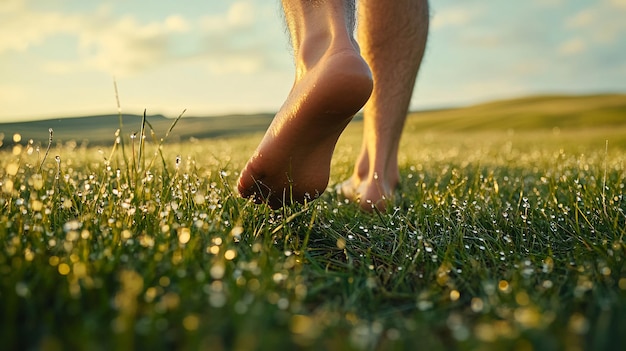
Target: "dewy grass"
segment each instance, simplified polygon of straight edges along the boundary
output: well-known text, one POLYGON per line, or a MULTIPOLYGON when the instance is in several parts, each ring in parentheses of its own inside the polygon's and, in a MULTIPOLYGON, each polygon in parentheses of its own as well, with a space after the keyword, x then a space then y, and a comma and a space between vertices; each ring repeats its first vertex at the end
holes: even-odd
MULTIPOLYGON (((139 172, 129 170, 116 140, 108 159, 101 150, 58 145, 52 149, 59 163, 46 162, 41 171, 31 144, 0 153, 0 340, 6 349, 154 349, 261 350, 292 349, 369 350, 373 349, 474 350, 589 350, 616 349, 626 341, 625 199, 625 150, 604 148, 603 139, 560 136, 492 132, 444 135, 417 134, 403 140, 402 183, 397 202, 384 213, 367 214, 331 192, 316 201, 275 211, 238 197, 234 186, 239 170, 257 140, 248 138, 167 144, 146 140, 142 159, 152 151, 164 164, 151 161, 139 172)), ((358 144, 349 130, 333 161, 333 181, 347 177, 358 144)))

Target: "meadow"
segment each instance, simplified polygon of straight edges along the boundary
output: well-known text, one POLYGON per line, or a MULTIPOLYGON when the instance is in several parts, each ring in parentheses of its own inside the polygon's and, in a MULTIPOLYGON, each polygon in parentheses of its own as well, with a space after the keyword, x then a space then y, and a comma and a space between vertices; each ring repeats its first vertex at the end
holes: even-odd
MULTIPOLYGON (((547 97, 488 104, 460 109, 410 114, 400 153, 402 183, 394 201, 385 212, 364 213, 330 189, 349 175, 360 144, 360 121, 350 125, 336 148, 329 191, 316 201, 275 210, 237 197, 235 186, 239 171, 261 138, 262 133, 168 142, 167 131, 145 132, 145 137, 124 129, 105 146, 40 141, 12 143, 6 136, 0 157, 0 345, 7 350, 129 349, 174 350, 615 350, 626 342, 626 188, 626 95, 571 98, 547 97)), ((186 124, 183 117, 171 131, 186 124)))

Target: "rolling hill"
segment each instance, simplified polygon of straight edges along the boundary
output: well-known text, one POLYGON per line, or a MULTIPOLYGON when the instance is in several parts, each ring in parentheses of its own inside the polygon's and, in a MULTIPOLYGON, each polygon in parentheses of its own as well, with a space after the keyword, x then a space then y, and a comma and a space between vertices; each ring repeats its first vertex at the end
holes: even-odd
MULTIPOLYGON (((36 143, 47 144, 49 136, 49 129, 53 128, 53 137, 55 142, 73 140, 80 143, 86 142, 90 145, 102 145, 111 144, 115 139, 115 133, 120 128, 119 115, 102 115, 96 116, 50 119, 28 122, 0 124, 0 133, 4 133, 5 145, 15 133, 20 133, 23 143, 31 139, 36 143)), ((183 117, 178 122, 168 138, 169 143, 194 138, 199 139, 243 134, 264 131, 273 119, 273 114, 256 114, 252 115, 228 115, 216 117, 183 117)), ((154 115, 146 117, 146 135, 150 137, 150 129, 154 130, 157 139, 163 137, 176 120, 159 115, 154 115)), ((122 120, 122 129, 124 134, 138 133, 141 129, 142 116, 124 114, 122 120)))
MULTIPOLYGON (((562 95, 537 96, 491 102, 460 108, 413 112, 408 115, 406 132, 421 132, 431 130, 445 132, 462 132, 500 130, 526 131, 559 129, 564 130, 608 129, 626 129, 626 94, 605 94, 601 95, 568 96, 562 95)), ((24 143, 32 139, 34 143, 47 144, 49 127, 54 129, 54 142, 73 140, 79 143, 87 141, 89 145, 104 145, 113 143, 115 131, 120 127, 118 115, 103 115, 97 116, 49 119, 29 122, 0 124, 0 135, 3 135, 5 146, 11 143, 12 134, 19 133, 24 143)), ((168 140, 172 142, 184 140, 232 136, 265 131, 274 116, 270 112, 252 115, 228 115, 216 117, 184 117, 179 120, 168 140)), ((163 137, 175 120, 160 115, 147 116, 147 120, 158 138, 163 137)), ((123 133, 129 135, 140 130, 142 116, 135 115, 123 115, 123 133)), ((146 134, 150 135, 149 125, 146 134)))
POLYGON ((563 95, 537 96, 491 102, 457 109, 450 109, 435 111, 415 112, 410 115, 407 127, 414 130, 474 131, 499 130, 513 130, 517 131, 542 129, 547 130, 557 128, 562 130, 573 129, 605 128, 622 127, 626 126, 626 94, 605 94, 599 95, 567 96, 563 95))

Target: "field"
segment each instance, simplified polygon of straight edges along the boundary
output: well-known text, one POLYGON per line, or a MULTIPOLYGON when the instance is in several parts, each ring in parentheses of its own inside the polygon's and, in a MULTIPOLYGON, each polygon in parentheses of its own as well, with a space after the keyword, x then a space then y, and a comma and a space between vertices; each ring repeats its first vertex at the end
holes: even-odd
MULTIPOLYGON (((626 188, 626 95, 577 97, 542 97, 499 102, 460 109, 416 113, 409 115, 400 155, 402 182, 394 204, 384 213, 367 214, 331 191, 316 201, 275 211, 237 197, 234 187, 238 172, 262 136, 261 132, 208 139, 179 137, 180 142, 167 143, 166 130, 147 131, 144 144, 123 129, 118 143, 112 133, 107 146, 52 142, 48 151, 47 138, 14 144, 6 134, 0 156, 0 343, 4 349, 65 350, 69 349, 232 350, 615 350, 626 341, 626 188)), ((360 122, 355 120, 339 142, 333 162, 331 186, 349 175, 360 144, 360 122)), ((185 118, 173 128, 185 128, 185 118)))

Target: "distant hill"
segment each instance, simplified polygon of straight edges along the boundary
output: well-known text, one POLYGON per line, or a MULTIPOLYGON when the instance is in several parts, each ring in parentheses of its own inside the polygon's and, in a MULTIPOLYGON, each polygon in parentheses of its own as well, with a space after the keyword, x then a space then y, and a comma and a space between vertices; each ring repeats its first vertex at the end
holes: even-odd
MULTIPOLYGON (((80 143, 86 141, 91 145, 102 145, 111 144, 115 139, 115 133, 120 128, 119 115, 101 115, 91 116, 50 119, 35 121, 0 124, 0 133, 4 134, 4 144, 7 144, 15 133, 19 133, 22 138, 22 143, 32 139, 35 143, 47 144, 49 137, 49 128, 53 128, 53 137, 55 142, 73 140, 80 143)), ((214 117, 185 117, 181 118, 168 138, 168 142, 184 140, 194 137, 199 139, 204 138, 218 137, 263 131, 268 127, 274 114, 254 114, 252 115, 229 115, 214 117)), ((151 127, 153 129, 157 138, 162 138, 175 120, 161 115, 146 116, 146 134, 149 139, 151 127)), ((142 116, 125 114, 122 118, 122 128, 127 140, 130 133, 140 133, 142 116)))
POLYGON ((537 96, 491 102, 462 108, 410 113, 407 130, 483 131, 488 130, 516 130, 516 131, 558 128, 562 130, 575 129, 626 127, 626 94, 604 94, 600 95, 568 96, 564 95, 537 96))
MULTIPOLYGON (((416 112, 410 113, 407 123, 406 132, 412 132, 434 130, 455 132, 497 130, 518 130, 557 129, 626 128, 626 94, 605 94, 603 95, 569 96, 538 96, 498 101, 460 108, 416 112)), ((52 119, 28 122, 0 124, 0 134, 4 134, 4 145, 11 144, 12 134, 19 133, 22 137, 22 143, 31 139, 36 143, 47 144, 49 127, 54 129, 54 142, 74 140, 79 143, 87 140, 89 145, 104 145, 113 143, 115 131, 119 128, 119 115, 102 115, 81 117, 52 119)), ((270 113, 249 115, 229 115, 214 117, 184 117, 179 120, 168 141, 179 141, 191 138, 208 138, 238 135, 265 131, 274 116, 270 113)), ((147 116, 147 120, 154 130, 158 138, 162 138, 175 120, 159 115, 147 116)), ((132 132, 139 132, 142 117, 137 115, 123 115, 123 131, 127 138, 132 132)), ((150 128, 145 133, 150 136, 150 128)))

